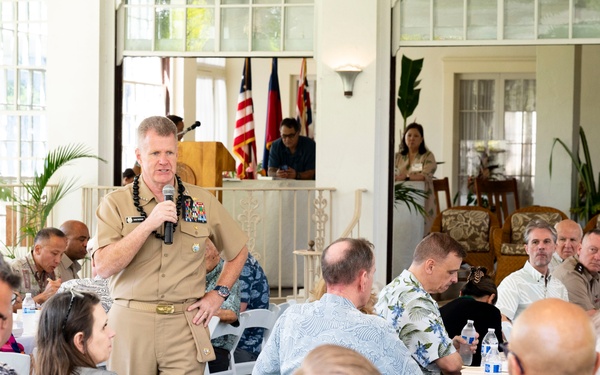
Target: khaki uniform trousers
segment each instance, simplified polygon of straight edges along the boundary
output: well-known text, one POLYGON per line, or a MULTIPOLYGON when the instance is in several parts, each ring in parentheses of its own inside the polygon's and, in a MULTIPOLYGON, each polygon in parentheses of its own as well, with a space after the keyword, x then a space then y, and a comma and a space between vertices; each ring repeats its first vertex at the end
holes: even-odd
POLYGON ((113 349, 108 364, 108 369, 120 375, 151 375, 156 374, 179 375, 203 374, 205 363, 198 362, 196 346, 190 329, 183 313, 164 315, 125 307, 115 303, 109 312, 109 324, 117 333, 113 341, 113 349))

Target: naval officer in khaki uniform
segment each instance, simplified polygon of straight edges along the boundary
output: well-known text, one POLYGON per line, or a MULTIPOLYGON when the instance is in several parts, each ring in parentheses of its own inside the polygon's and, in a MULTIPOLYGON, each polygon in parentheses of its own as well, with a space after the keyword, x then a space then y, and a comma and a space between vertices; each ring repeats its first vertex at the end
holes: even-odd
POLYGON ((600 307, 600 229, 594 229, 584 235, 581 246, 577 249, 577 254, 568 258, 553 271, 552 275, 561 281, 567 289, 569 296, 569 302, 577 304, 587 311, 589 315, 594 315, 600 307))
POLYGON ((93 257, 98 276, 110 279, 109 286, 114 303, 109 314, 109 323, 119 334, 107 367, 120 375, 135 374, 203 374, 205 362, 215 359, 207 328, 208 322, 228 296, 229 290, 238 278, 247 257, 247 237, 214 196, 204 189, 188 184, 184 185, 175 174, 177 157, 176 126, 165 117, 155 116, 143 120, 138 128, 138 145, 136 157, 143 171, 132 183, 107 195, 97 209, 98 229, 93 257), (211 239, 226 262, 215 289, 205 294, 205 244, 207 238, 211 239), (173 223, 173 244, 165 244, 163 225, 166 221, 173 223), (175 187, 174 201, 164 200, 163 187, 169 184, 175 187))

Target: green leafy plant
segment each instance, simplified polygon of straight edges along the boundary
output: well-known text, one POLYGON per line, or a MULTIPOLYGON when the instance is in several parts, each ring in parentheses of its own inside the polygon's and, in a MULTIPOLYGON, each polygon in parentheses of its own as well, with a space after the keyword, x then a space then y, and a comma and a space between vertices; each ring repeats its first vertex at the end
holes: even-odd
POLYGON ((577 215, 578 219, 588 221, 596 214, 600 212, 600 197, 599 192, 600 188, 596 185, 589 148, 584 130, 580 127, 579 132, 584 160, 582 161, 577 150, 570 150, 568 146, 559 138, 554 138, 550 155, 549 168, 550 176, 552 176, 552 160, 554 148, 557 144, 562 146, 571 159, 574 166, 577 170, 579 179, 579 187, 578 196, 571 210, 571 212, 577 215))
POLYGON ((423 205, 418 202, 427 198, 429 194, 423 190, 409 186, 404 184, 404 182, 401 182, 394 185, 394 195, 395 207, 399 202, 403 202, 407 207, 410 213, 414 209, 418 213, 424 217, 427 215, 423 205))
MULTIPOLYGON (((56 185, 49 189, 49 182, 53 175, 63 166, 67 165, 75 160, 83 158, 94 158, 104 162, 106 161, 98 156, 91 154, 91 150, 80 144, 72 145, 62 146, 48 153, 44 161, 44 167, 40 174, 35 173, 34 177, 32 181, 23 183, 23 187, 27 193, 22 196, 16 196, 12 193, 8 194, 7 200, 12 202, 13 210, 20 213, 24 219, 20 229, 18 237, 13 244, 19 244, 25 238, 33 238, 39 230, 46 226, 47 220, 53 209, 64 196, 75 189, 76 177, 68 179, 60 179, 56 185)), ((7 246, 8 256, 14 256, 14 248, 12 252, 7 246)))
POLYGON ((420 88, 416 88, 420 84, 420 80, 417 80, 422 69, 424 58, 413 60, 403 55, 401 65, 401 69, 400 86, 398 90, 397 105, 404 120, 404 125, 403 130, 406 129, 408 117, 412 115, 419 102, 420 96, 420 88))

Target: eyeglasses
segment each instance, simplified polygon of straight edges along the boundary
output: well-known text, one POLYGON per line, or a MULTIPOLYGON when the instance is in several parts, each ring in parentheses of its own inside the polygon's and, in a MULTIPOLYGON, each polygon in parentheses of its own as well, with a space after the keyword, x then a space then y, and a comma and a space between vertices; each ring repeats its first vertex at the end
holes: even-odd
POLYGON ((63 333, 65 333, 66 326, 68 319, 69 316, 72 309, 75 297, 84 297, 84 295, 75 291, 72 289, 70 290, 71 296, 70 302, 69 304, 65 318, 63 323, 62 328, 63 333))
POLYGON ((508 342, 504 343, 500 343, 499 346, 505 354, 508 359, 508 354, 512 354, 522 374, 525 374, 522 364, 519 358, 514 352, 510 351, 508 342))
POLYGON ((14 304, 21 301, 19 301, 20 296, 18 292, 13 292, 13 294, 11 300, 11 305, 15 305, 14 304))
POLYGON ((281 134, 281 137, 284 139, 290 139, 295 137, 298 133, 296 131, 295 133, 289 134, 281 134))

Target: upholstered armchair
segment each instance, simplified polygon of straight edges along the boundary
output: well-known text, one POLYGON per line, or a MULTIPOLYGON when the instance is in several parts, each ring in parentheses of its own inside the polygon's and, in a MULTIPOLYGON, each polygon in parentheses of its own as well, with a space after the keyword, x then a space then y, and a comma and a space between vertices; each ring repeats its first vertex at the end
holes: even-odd
POLYGON ((485 266, 491 272, 493 271, 495 254, 493 249, 492 234, 493 229, 499 228, 498 218, 492 212, 485 208, 477 206, 457 206, 446 209, 436 216, 432 225, 431 232, 440 232, 448 234, 462 245, 468 253, 465 262, 473 266, 485 266))
POLYGON ((507 217, 502 227, 493 231, 493 241, 496 254, 497 265, 495 277, 495 284, 499 285, 503 278, 515 271, 523 267, 528 258, 527 254, 524 247, 524 232, 525 228, 530 221, 534 219, 541 219, 553 226, 559 221, 569 218, 563 212, 553 207, 541 206, 528 206, 515 211, 507 217))

